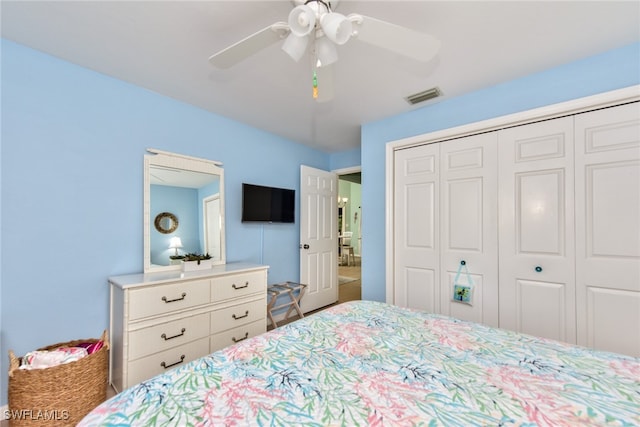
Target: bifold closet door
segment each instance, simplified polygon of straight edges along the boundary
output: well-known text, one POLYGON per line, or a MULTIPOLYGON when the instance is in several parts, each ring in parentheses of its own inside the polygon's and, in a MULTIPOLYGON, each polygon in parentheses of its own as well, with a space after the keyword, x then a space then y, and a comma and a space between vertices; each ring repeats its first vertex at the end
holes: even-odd
POLYGON ((499 315, 500 327, 534 335, 572 343, 576 343, 575 283, 574 188, 573 117, 567 117, 520 126, 498 131, 499 165, 499 315))
MULTIPOLYGON (((440 143, 440 200, 441 314, 485 324, 498 327, 498 275, 497 160, 497 132, 490 132, 440 143), (473 290, 470 304, 453 300, 454 279, 461 262, 463 260, 473 282, 473 290)), ((466 284, 467 276, 462 274, 459 280, 461 284, 466 284)))
POLYGON ((618 352, 640 358, 640 103, 629 104, 576 115, 576 271, 578 344, 602 350, 618 352))
POLYGON ((394 276, 393 303, 400 306, 422 309, 431 312, 439 312, 440 283, 439 266, 439 213, 438 209, 439 189, 438 167, 439 163, 439 144, 431 144, 399 150, 394 152, 394 261, 394 276))

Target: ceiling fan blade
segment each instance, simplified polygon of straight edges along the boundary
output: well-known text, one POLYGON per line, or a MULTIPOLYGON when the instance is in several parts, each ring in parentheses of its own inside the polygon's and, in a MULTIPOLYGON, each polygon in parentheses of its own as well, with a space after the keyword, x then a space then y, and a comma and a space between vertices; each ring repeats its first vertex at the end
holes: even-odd
POLYGON ((439 50, 441 43, 438 39, 430 35, 418 32, 414 30, 373 18, 356 14, 352 14, 347 17, 354 24, 354 36, 361 41, 378 47, 383 48, 419 61, 426 62, 433 58, 439 50))
POLYGON ((210 63, 215 67, 224 69, 229 68, 265 48, 278 41, 283 39, 290 31, 289 26, 283 22, 277 22, 216 53, 209 58, 210 63))
POLYGON ((318 96, 316 99, 317 102, 325 102, 329 101, 333 99, 335 94, 334 91, 334 74, 332 66, 324 66, 316 69, 316 74, 318 85, 318 96))

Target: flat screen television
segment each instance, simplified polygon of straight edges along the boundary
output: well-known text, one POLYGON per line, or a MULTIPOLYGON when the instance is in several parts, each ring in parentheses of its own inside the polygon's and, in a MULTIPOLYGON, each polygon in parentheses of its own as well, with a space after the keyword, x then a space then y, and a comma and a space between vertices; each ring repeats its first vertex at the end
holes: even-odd
POLYGON ((295 222, 295 190, 263 186, 245 183, 243 183, 242 190, 242 222, 261 222, 284 223, 291 223, 295 222))

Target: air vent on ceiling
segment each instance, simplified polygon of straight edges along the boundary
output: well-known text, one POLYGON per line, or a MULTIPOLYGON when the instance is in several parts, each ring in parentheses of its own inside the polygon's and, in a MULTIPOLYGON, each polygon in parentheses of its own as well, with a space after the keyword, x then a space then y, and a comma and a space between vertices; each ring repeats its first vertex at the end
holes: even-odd
POLYGON ((412 95, 405 98, 407 102, 413 105, 432 99, 438 97, 442 95, 442 93, 439 88, 435 87, 412 95))

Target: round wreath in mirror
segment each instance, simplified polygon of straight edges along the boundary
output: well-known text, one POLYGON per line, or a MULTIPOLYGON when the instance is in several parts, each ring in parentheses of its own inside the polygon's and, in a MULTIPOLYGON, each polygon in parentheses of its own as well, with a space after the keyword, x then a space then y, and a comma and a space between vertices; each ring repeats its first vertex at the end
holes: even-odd
POLYGON ((165 234, 169 234, 174 232, 177 228, 179 223, 177 218, 174 214, 167 212, 162 212, 156 216, 154 222, 156 230, 161 233, 165 234))

